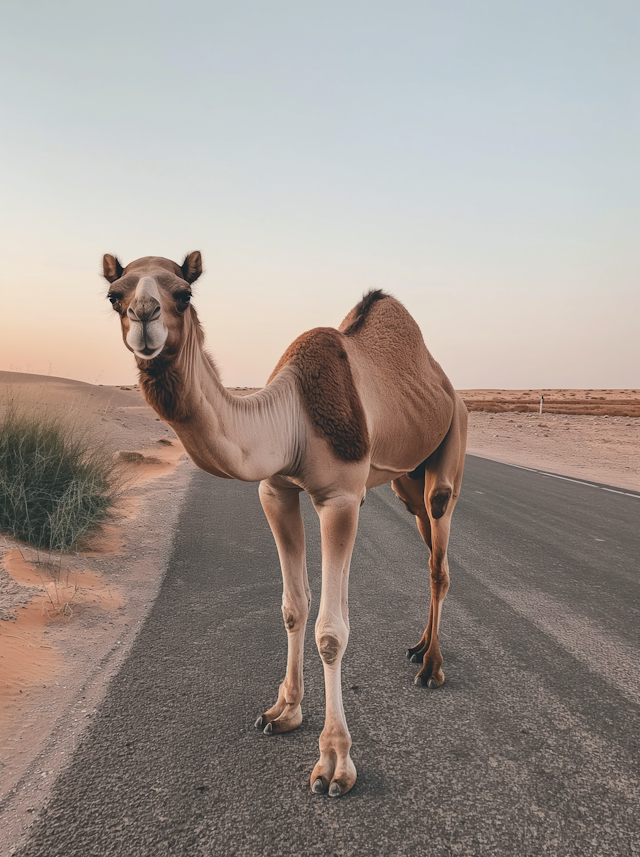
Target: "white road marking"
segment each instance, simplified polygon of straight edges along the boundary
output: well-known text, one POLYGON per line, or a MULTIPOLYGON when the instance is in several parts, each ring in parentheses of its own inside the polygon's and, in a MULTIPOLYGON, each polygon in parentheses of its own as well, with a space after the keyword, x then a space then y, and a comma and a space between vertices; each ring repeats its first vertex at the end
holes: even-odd
POLYGON ((557 478, 565 481, 569 481, 574 483, 583 485, 612 493, 615 493, 640 499, 640 494, 632 493, 621 490, 610 488, 592 483, 579 480, 523 466, 504 462, 497 462, 513 467, 536 473, 545 477, 557 478))

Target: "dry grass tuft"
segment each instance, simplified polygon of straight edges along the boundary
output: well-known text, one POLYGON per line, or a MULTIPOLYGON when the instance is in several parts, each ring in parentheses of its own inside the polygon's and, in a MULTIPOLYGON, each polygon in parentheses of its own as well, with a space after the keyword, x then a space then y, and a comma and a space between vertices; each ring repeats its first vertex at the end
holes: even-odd
POLYGON ((37 548, 51 552, 64 552, 74 549, 83 538, 104 519, 117 497, 119 484, 118 473, 112 457, 86 433, 67 423, 61 415, 21 410, 11 403, 0 418, 0 530, 37 548))

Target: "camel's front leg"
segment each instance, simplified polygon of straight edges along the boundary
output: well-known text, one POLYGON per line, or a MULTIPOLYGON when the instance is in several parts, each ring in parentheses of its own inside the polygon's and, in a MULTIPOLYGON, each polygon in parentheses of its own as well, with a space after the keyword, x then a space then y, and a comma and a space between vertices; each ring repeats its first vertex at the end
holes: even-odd
POLYGON ((332 796, 339 796, 349 791, 355 783, 357 774, 350 756, 351 738, 348 730, 342 702, 341 673, 341 660, 347 644, 349 632, 348 603, 348 580, 350 560, 356 533, 361 495, 355 496, 343 496, 316 504, 321 524, 322 548, 322 591, 320 608, 316 626, 316 641, 324 666, 326 705, 325 725, 319 740, 320 758, 311 775, 311 786, 314 793, 328 792, 332 796))
POLYGON ((288 656, 286 676, 279 689, 278 698, 274 706, 258 717, 255 726, 269 735, 290 731, 301 725, 302 719, 304 637, 310 602, 310 593, 306 569, 304 528, 299 505, 299 489, 281 486, 266 479, 260 485, 260 499, 277 545, 283 576, 283 594, 282 609, 284 622, 288 636, 288 656))

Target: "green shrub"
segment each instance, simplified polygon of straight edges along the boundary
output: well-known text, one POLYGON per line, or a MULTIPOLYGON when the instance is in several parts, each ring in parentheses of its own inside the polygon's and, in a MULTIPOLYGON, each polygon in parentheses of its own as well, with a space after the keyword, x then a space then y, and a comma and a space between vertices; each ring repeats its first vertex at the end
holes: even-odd
POLYGON ((104 518, 116 498, 116 481, 113 461, 101 447, 92 443, 90 436, 69 425, 62 417, 20 411, 10 405, 0 419, 0 529, 38 548, 57 552, 70 550, 104 518))

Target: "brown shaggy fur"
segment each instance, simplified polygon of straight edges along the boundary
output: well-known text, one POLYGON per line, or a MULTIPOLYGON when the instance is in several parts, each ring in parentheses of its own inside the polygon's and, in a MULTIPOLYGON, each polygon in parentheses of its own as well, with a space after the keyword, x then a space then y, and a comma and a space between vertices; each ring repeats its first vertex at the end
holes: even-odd
MULTIPOLYGON (((181 351, 182 365, 178 365, 177 352, 167 347, 160 355, 149 361, 135 357, 138 366, 140 387, 146 400, 163 419, 173 423, 186 421, 191 417, 183 394, 186 381, 196 353, 202 350, 204 335, 195 308, 191 306, 183 313, 184 337, 181 351)), ((213 365, 210 356, 205 353, 205 359, 213 365)))
POLYGON ((364 323, 373 305, 380 300, 390 296, 379 289, 369 291, 347 316, 339 329, 344 335, 351 336, 360 330, 364 323))
POLYGON ((294 366, 302 398, 309 416, 319 435, 324 436, 338 458, 347 461, 361 461, 369 452, 369 439, 365 416, 359 396, 354 383, 348 358, 342 342, 342 335, 334 328, 316 328, 304 334, 294 341, 281 358, 269 381, 286 365, 294 366))
POLYGON ((162 354, 150 361, 138 360, 140 388, 146 400, 163 419, 172 422, 178 422, 188 419, 188 414, 183 404, 182 390, 184 385, 183 373, 176 368, 176 361, 173 357, 166 358, 162 354))

